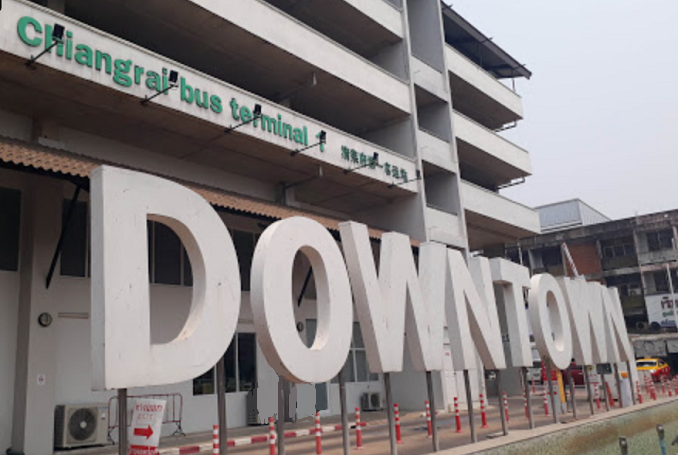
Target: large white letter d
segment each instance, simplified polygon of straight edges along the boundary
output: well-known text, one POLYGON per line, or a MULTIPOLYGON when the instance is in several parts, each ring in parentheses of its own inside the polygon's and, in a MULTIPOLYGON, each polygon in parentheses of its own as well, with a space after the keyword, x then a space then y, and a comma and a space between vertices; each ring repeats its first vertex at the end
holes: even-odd
POLYGON ((213 367, 226 351, 236 329, 240 303, 240 275, 233 243, 222 221, 206 201, 196 193, 176 183, 146 174, 102 166, 93 171, 91 180, 92 250, 91 320, 93 384, 94 390, 140 387, 173 383, 192 379, 213 367), (147 233, 147 219, 163 222, 178 235, 187 251, 193 274, 193 295, 188 319, 178 336, 169 343, 154 345, 151 341, 147 233))

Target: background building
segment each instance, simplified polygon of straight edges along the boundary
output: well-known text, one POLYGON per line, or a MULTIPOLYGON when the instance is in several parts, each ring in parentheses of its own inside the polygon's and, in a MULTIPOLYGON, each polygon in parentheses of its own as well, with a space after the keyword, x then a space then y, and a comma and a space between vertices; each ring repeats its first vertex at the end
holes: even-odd
POLYGON ((536 207, 539 217, 542 234, 557 231, 609 221, 610 219, 586 203, 578 199, 571 200, 554 203, 536 207))
MULTIPOLYGON (((52 453, 55 405, 108 403, 114 393, 91 392, 90 374, 88 173, 103 163, 160 175, 198 190, 216 209, 229 229, 238 252, 244 292, 237 336, 226 355, 229 425, 247 424, 246 399, 255 386, 260 397, 275 389, 278 380, 258 348, 249 309, 249 274, 251 258, 259 233, 275 220, 297 215, 313 218, 336 234, 338 222, 350 219, 368 224, 377 255, 383 231, 408 233, 415 249, 421 241, 435 241, 460 250, 490 250, 540 231, 536 212, 498 194, 502 186, 530 175, 530 154, 497 133, 523 118, 522 98, 508 85, 512 78, 531 76, 527 69, 450 8, 436 0, 396 0, 299 2, 291 0, 161 0, 130 2, 119 0, 4 0, 0 22, 4 32, 0 44, 0 445, 32 455, 52 453), (51 48, 60 26, 65 27, 64 40, 51 48), (176 87, 162 94, 177 71, 176 87)), ((178 237, 162 223, 148 222, 153 342, 170 342, 182 328, 191 299, 191 268, 178 237)), ((128 392, 180 394, 183 400, 183 429, 188 432, 210 429, 216 414, 213 371, 191 382, 128 392)), ((382 391, 381 377, 370 373, 358 330, 346 365, 350 409, 367 393, 382 391)), ((300 255, 294 270, 300 337, 309 343, 313 338, 315 321, 313 278, 308 261, 300 255)), ((420 407, 425 391, 423 375, 405 372, 394 377, 395 393, 420 407)), ((333 383, 300 387, 299 394, 314 394, 316 406, 325 414, 339 413, 337 386, 333 383)), ((451 362, 437 380, 438 404, 447 405, 457 394, 458 381, 451 362)))
MULTIPOLYGON (((549 211, 543 216, 542 207, 538 208, 542 221, 551 222, 552 232, 522 239, 519 243, 507 248, 507 254, 513 261, 520 261, 529 266, 532 273, 548 272, 556 276, 573 276, 573 271, 563 247, 567 246, 579 274, 590 280, 595 280, 618 288, 628 329, 631 333, 635 332, 634 343, 637 355, 659 355, 670 359, 674 367, 678 367, 678 344, 674 345, 675 336, 666 333, 659 335, 646 335, 674 328, 672 284, 678 288, 676 240, 678 221, 678 210, 662 212, 619 220, 603 221, 600 214, 579 201, 568 201, 564 203, 545 206, 549 211), (559 223, 575 223, 583 226, 562 230, 554 230, 559 223), (575 220, 573 207, 583 207, 585 215, 575 220)), ((543 226, 545 232, 548 226, 543 226)))

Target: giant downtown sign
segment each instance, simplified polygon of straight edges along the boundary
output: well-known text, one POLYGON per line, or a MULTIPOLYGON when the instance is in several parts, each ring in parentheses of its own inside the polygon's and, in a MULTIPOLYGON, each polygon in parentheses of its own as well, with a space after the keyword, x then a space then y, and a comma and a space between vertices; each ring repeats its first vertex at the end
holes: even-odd
MULTIPOLYGON (((634 376, 634 354, 626 332, 618 291, 598 283, 540 274, 530 278, 528 268, 503 259, 476 257, 465 260, 461 252, 431 241, 420 245, 417 265, 408 236, 392 232, 382 235, 379 268, 375 263, 366 225, 350 221, 339 224, 341 248, 328 230, 311 219, 295 217, 276 222, 264 230, 255 248, 251 271, 251 310, 259 344, 269 364, 280 376, 297 383, 329 382, 343 367, 349 352, 354 316, 356 311, 372 373, 402 372, 406 340, 415 371, 443 371, 445 328, 449 336, 455 370, 532 366, 530 324, 539 352, 560 370, 568 367, 572 358, 582 365, 628 362, 634 376), (317 292, 317 334, 311 347, 305 346, 297 332, 292 289, 294 260, 298 254, 304 254, 312 264, 317 292), (510 366, 504 348, 494 288, 501 289, 507 331, 510 339, 510 366), (523 291, 528 290, 527 312, 523 291), (483 365, 477 365, 476 351, 483 365)), ((102 165, 91 174, 92 261, 91 310, 93 389, 100 390, 161 385, 189 380, 209 370, 223 356, 235 334, 241 303, 241 288, 238 260, 230 234, 213 208, 199 194, 167 179, 102 165), (194 273, 191 306, 184 328, 172 342, 160 344, 151 342, 146 219, 164 223, 176 232, 186 249, 194 273)))
POLYGON ((7 0, 0 21, 2 31, 15 30, 16 34, 4 33, 0 40, 0 49, 25 57, 50 47, 54 41, 53 30, 55 22, 67 24, 64 38, 46 55, 41 58, 39 62, 76 76, 100 83, 105 86, 142 97, 151 93, 169 89, 168 68, 178 68, 181 76, 176 91, 168 91, 154 101, 227 128, 232 123, 247 122, 247 126, 239 131, 291 150, 307 147, 316 142, 321 130, 327 131, 327 141, 316 149, 304 152, 317 159, 343 168, 363 166, 359 173, 389 183, 395 183, 408 191, 417 191, 416 183, 408 183, 415 174, 415 161, 397 155, 309 119, 171 61, 158 57, 135 46, 98 32, 64 17, 57 17, 44 9, 18 1, 7 0), (254 117, 253 110, 254 104, 262 104, 264 108, 261 117, 254 117), (375 151, 380 153, 380 163, 375 163, 371 159, 375 151))

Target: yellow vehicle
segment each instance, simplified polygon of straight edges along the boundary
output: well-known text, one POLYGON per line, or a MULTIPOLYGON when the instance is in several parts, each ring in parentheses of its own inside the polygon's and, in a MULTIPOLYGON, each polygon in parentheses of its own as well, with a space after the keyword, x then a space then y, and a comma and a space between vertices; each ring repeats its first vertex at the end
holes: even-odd
POLYGON ((670 379, 671 375, 670 367, 662 359, 656 358, 644 358, 636 360, 637 370, 645 374, 649 373, 655 382, 665 379, 670 379))

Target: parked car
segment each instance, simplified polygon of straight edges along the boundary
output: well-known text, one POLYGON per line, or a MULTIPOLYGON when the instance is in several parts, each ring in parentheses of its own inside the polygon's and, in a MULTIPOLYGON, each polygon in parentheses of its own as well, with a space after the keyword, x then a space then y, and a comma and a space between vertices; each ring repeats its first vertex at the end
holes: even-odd
POLYGON ((542 362, 538 360, 534 362, 532 367, 528 367, 527 372, 527 377, 530 384, 534 383, 535 384, 542 384, 542 372, 541 374, 542 366, 542 362))
MULTIPOLYGON (((574 382, 575 386, 582 386, 585 384, 584 379, 584 372, 583 367, 578 365, 574 362, 571 362, 572 377, 574 382)), ((562 374, 563 382, 565 385, 569 384, 567 372, 563 369, 562 374)), ((544 384, 547 379, 546 371, 545 367, 542 367, 541 375, 541 379, 544 384)), ((557 381, 557 371, 554 367, 551 370, 551 377, 552 381, 557 381)))
POLYGON ((659 358, 643 358, 636 361, 637 370, 643 374, 650 374, 654 383, 665 379, 670 379, 671 373, 669 365, 659 358))

